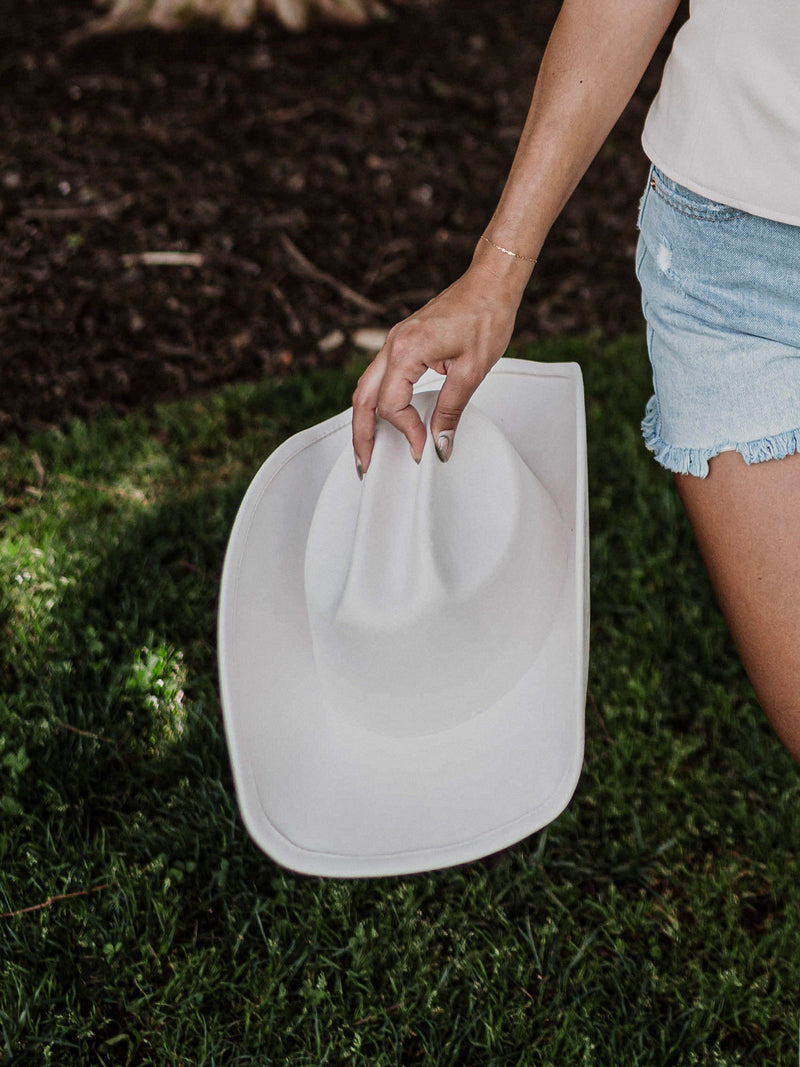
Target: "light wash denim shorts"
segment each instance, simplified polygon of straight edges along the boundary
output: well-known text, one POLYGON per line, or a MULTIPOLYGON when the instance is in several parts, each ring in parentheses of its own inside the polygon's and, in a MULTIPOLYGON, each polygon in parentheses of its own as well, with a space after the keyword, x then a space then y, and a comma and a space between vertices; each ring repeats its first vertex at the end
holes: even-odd
POLYGON ((748 463, 786 456, 800 450, 800 227, 768 220, 710 200, 683 187, 652 166, 639 213, 636 271, 641 287, 654 389, 641 427, 646 444, 660 464, 673 472, 706 477, 709 459, 725 451, 737 450, 748 463))

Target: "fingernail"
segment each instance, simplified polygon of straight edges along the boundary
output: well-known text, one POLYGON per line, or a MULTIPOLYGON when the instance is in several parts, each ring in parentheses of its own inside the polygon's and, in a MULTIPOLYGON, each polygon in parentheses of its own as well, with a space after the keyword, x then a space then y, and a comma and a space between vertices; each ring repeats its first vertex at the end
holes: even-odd
POLYGON ((362 466, 360 459, 356 455, 355 460, 356 470, 360 481, 363 481, 364 474, 362 466))
POLYGON ((415 454, 412 447, 410 445, 410 449, 411 455, 417 465, 421 462, 421 456, 418 458, 415 454))
POLYGON ((453 435, 452 431, 440 433, 436 440, 436 452, 441 462, 447 462, 451 456, 452 450, 453 435))

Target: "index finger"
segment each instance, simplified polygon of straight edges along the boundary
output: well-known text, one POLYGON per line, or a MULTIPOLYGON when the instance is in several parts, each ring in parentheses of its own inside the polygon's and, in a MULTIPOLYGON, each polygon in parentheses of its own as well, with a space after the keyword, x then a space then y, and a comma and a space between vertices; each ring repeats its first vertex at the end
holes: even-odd
POLYGON ((386 369, 386 363, 380 352, 359 379, 352 397, 353 414, 352 419, 352 438, 357 470, 361 478, 368 468, 373 449, 376 421, 376 411, 379 393, 386 369))
POLYGON ((426 439, 426 432, 423 424, 411 402, 414 385, 428 367, 427 363, 414 355, 405 338, 398 341, 390 334, 382 350, 361 377, 353 396, 353 445, 360 477, 368 470, 374 445, 376 415, 389 422, 407 437, 413 459, 420 462, 426 439))

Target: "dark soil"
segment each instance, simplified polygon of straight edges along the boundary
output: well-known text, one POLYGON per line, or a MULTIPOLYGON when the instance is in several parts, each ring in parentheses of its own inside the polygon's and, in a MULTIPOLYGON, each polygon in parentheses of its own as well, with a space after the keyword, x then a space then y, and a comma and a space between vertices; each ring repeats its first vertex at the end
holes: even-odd
MULTIPOLYGON (((557 0, 445 0, 427 13, 404 11, 396 19, 357 30, 326 26, 296 37, 266 20, 242 35, 205 28, 174 36, 148 31, 66 47, 63 40, 94 12, 88 0, 18 0, 3 21, 0 92, 0 434, 91 415, 108 404, 118 411, 240 380, 342 361, 351 347, 333 342, 361 327, 387 327, 416 308, 461 273, 498 197, 529 102, 533 78, 558 7, 557 0), (166 251, 194 253, 193 265, 144 265, 138 255, 166 251)), ((641 326, 639 298, 633 272, 636 208, 648 168, 638 140, 646 108, 657 86, 665 47, 551 234, 516 323, 522 339, 597 329, 607 335, 641 326)))

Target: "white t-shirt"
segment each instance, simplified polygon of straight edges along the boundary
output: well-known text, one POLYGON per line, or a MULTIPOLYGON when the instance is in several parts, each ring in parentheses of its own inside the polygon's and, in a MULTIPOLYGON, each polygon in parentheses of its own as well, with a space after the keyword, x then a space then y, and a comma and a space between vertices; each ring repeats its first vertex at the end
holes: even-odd
POLYGON ((800 225, 800 0, 692 0, 690 17, 677 34, 664 70, 661 87, 647 116, 642 141, 646 154, 669 178, 704 196, 770 219, 800 225))

